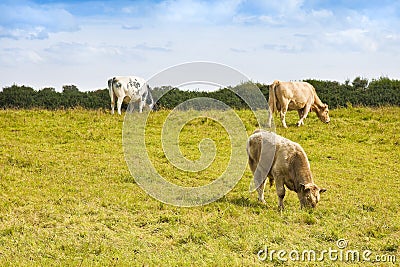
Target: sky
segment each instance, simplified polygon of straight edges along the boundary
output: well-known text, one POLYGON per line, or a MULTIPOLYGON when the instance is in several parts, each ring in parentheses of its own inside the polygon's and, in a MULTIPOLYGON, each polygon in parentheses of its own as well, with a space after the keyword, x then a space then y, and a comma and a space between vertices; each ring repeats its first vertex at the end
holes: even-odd
POLYGON ((30 86, 38 90, 49 86, 61 91, 63 85, 76 85, 82 92, 106 88, 108 79, 113 76, 134 75, 148 79, 165 69, 178 64, 196 61, 215 62, 229 66, 239 71, 255 82, 271 83, 275 80, 296 80, 311 79, 343 81, 359 76, 370 79, 385 77, 400 79, 400 0, 390 1, 382 0, 378 1, 284 0, 256 1, 225 0, 219 1, 180 0, 172 1, 120 1, 2 0, 0 6, 0 89, 14 84, 30 86))

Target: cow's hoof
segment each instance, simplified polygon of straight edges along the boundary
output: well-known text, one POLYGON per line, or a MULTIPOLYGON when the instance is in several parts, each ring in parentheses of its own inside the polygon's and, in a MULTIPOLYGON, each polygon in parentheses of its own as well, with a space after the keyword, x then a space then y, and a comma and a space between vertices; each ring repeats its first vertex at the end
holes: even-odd
POLYGON ((282 204, 278 204, 278 210, 282 212, 284 209, 284 205, 282 204))

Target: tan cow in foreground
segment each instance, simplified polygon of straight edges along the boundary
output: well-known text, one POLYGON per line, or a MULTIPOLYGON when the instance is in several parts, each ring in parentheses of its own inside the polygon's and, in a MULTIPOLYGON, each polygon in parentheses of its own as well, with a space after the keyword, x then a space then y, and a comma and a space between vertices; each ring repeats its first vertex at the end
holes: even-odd
POLYGON ((290 82, 274 81, 269 87, 269 99, 268 103, 269 107, 269 118, 268 125, 271 127, 272 115, 275 111, 280 112, 280 117, 284 128, 287 128, 285 117, 287 111, 293 110, 297 110, 299 115, 300 120, 296 123, 298 127, 304 124, 304 120, 310 111, 315 111, 320 120, 328 124, 330 120, 328 113, 328 105, 322 103, 317 95, 314 87, 310 84, 306 82, 290 82))
POLYGON ((258 195, 258 199, 265 204, 264 195, 265 182, 268 176, 270 187, 275 182, 277 195, 279 199, 278 208, 282 210, 284 207, 283 201, 285 194, 285 185, 288 189, 296 192, 300 201, 301 207, 310 207, 315 208, 320 199, 320 193, 326 192, 326 189, 318 187, 313 181, 312 175, 308 159, 306 154, 302 147, 298 144, 274 133, 261 130, 256 130, 249 138, 247 144, 247 151, 250 168, 254 176, 254 182, 258 195))

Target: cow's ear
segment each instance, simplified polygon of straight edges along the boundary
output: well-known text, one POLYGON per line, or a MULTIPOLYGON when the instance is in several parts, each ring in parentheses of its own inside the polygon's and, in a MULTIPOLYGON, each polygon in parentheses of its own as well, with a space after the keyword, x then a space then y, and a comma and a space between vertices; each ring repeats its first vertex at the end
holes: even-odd
POLYGON ((321 188, 319 192, 319 193, 323 193, 327 191, 327 189, 325 188, 321 188))

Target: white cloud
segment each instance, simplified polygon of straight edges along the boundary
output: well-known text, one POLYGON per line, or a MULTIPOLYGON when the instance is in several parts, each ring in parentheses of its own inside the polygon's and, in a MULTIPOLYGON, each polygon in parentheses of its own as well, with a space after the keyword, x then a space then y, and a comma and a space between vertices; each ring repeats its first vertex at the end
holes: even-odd
POLYGON ((230 48, 230 50, 236 53, 244 53, 249 52, 247 50, 238 48, 230 48))
POLYGON ((138 10, 135 6, 129 5, 131 6, 126 6, 122 7, 121 11, 124 13, 128 14, 132 14, 139 11, 138 10))
POLYGON ((10 28, 1 27, 0 25, 0 39, 3 38, 8 38, 17 40, 20 39, 27 39, 31 40, 36 39, 47 39, 49 35, 48 36, 48 31, 43 27, 39 26, 33 27, 10 28))
POLYGON ((134 46, 134 49, 143 50, 158 52, 170 52, 171 50, 172 49, 168 47, 171 45, 161 46, 155 46, 149 45, 146 43, 141 43, 139 44, 134 46))
POLYGON ((156 5, 153 14, 159 21, 181 23, 196 23, 211 24, 231 21, 231 20, 235 13, 238 6, 241 1, 229 0, 231 1, 210 1, 182 0, 177 0, 175 1, 163 1, 156 5))
POLYGON ((15 66, 17 66, 21 64, 34 64, 43 62, 44 60, 40 54, 36 51, 31 49, 13 48, 6 48, 1 51, 0 56, 0 64, 6 67, 15 66))
POLYGON ((11 5, 6 3, 0 4, 0 10, 2 11, 2 15, 0 18, 0 38, 24 39, 47 39, 50 33, 65 31, 75 31, 79 30, 78 21, 69 12, 62 8, 55 6, 48 6, 26 5, 18 4, 18 1, 16 5, 11 5))
POLYGON ((340 48, 344 47, 348 50, 359 52, 375 52, 378 48, 378 43, 370 36, 370 32, 366 30, 354 28, 355 29, 349 29, 332 33, 325 33, 327 43, 335 47, 340 48))
POLYGON ((97 62, 107 61, 107 58, 111 58, 118 59, 122 61, 128 61, 132 58, 144 58, 138 55, 138 49, 143 49, 145 48, 140 48, 125 46, 111 45, 102 43, 96 44, 91 43, 69 42, 58 42, 44 49, 43 52, 49 64, 59 64, 77 66, 85 66, 83 65, 96 66, 97 62))
POLYGON ((302 52, 304 48, 299 44, 267 44, 263 45, 263 48, 268 50, 272 50, 285 53, 295 53, 302 52))
POLYGON ((311 12, 311 17, 315 18, 316 19, 328 19, 333 18, 334 15, 332 11, 330 10, 323 9, 317 10, 312 9, 311 12))
POLYGON ((143 28, 143 26, 139 25, 132 25, 124 24, 123 26, 122 24, 122 29, 127 30, 138 30, 143 28))

